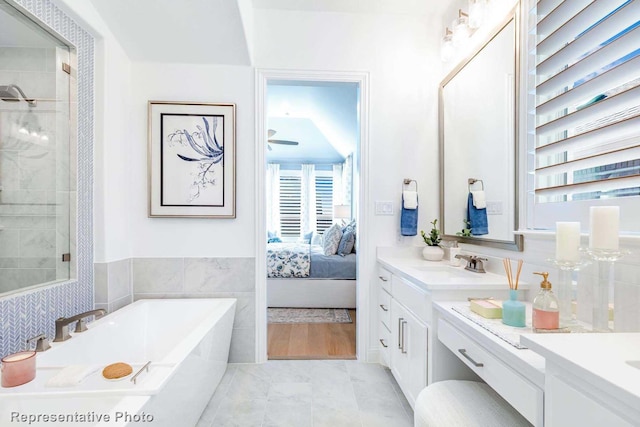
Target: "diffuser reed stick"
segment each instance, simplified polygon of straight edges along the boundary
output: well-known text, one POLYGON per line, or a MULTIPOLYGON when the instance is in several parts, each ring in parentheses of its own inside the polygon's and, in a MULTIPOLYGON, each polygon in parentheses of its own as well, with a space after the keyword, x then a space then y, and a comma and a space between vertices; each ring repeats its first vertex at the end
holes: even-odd
POLYGON ((516 273, 515 281, 514 281, 511 263, 511 260, 508 258, 503 259, 503 264, 506 274, 509 285, 509 288, 513 290, 517 290, 522 267, 523 263, 523 260, 518 260, 518 265, 516 273))

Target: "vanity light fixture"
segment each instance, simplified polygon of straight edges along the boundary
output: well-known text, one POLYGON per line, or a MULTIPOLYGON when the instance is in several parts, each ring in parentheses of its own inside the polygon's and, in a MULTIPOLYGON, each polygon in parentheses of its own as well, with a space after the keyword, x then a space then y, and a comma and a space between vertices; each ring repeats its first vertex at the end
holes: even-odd
POLYGON ((456 47, 463 45, 465 41, 470 37, 470 31, 468 21, 469 15, 463 12, 460 8, 458 12, 458 17, 452 22, 453 32, 452 37, 453 45, 456 47))
POLYGON ((454 49, 452 37, 453 33, 448 27, 445 30, 445 35, 442 40, 441 53, 441 59, 443 62, 447 62, 452 59, 454 53, 454 49))

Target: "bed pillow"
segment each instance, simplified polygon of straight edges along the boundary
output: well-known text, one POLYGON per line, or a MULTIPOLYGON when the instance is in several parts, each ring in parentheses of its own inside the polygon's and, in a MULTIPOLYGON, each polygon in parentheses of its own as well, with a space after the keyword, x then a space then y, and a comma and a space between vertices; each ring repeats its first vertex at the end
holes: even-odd
POLYGON ((348 254, 351 253, 354 247, 355 239, 355 235, 352 231, 348 231, 343 234, 341 239, 337 250, 337 254, 343 257, 348 254))
POLYGON ((311 244, 313 237, 314 233, 312 230, 311 232, 304 234, 302 238, 299 239, 300 243, 309 244, 311 244))
POLYGON ((338 224, 334 224, 324 233, 323 244, 323 249, 324 255, 335 255, 338 249, 339 244, 343 234, 341 228, 338 224))
POLYGON ((323 246, 323 237, 321 234, 315 233, 312 238, 311 241, 311 245, 318 246, 323 246))
POLYGON ((277 233, 269 231, 268 232, 268 238, 267 243, 281 243, 282 241, 277 235, 277 233))

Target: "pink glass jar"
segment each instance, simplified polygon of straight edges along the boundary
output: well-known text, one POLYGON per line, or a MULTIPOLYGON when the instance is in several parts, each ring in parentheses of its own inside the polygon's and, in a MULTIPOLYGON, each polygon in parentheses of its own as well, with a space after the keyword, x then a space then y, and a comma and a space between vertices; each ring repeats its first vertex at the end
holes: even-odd
POLYGON ((1 387, 15 387, 29 382, 35 378, 36 370, 36 351, 23 351, 6 356, 1 360, 2 364, 1 371, 1 387))

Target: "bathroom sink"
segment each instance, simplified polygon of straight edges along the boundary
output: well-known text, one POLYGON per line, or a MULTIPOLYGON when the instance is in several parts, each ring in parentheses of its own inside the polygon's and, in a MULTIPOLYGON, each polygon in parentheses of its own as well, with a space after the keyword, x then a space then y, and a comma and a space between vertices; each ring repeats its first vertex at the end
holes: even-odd
POLYGON ((640 360, 634 360, 630 361, 626 361, 626 363, 632 367, 637 368, 635 369, 640 369, 640 360))

